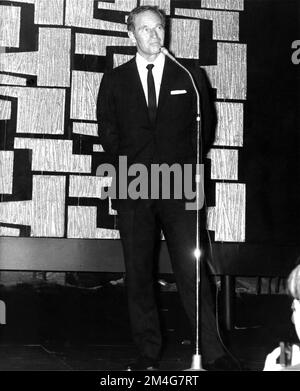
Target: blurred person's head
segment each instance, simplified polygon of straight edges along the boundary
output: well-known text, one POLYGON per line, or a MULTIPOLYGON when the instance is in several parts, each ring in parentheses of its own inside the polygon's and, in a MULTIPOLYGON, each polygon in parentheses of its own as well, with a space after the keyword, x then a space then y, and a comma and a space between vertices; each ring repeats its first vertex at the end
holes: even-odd
POLYGON ((300 264, 295 268, 293 269, 288 278, 288 280, 287 284, 289 292, 294 299, 292 304, 292 308, 293 312, 292 319, 293 322, 299 339, 300 339, 300 264))

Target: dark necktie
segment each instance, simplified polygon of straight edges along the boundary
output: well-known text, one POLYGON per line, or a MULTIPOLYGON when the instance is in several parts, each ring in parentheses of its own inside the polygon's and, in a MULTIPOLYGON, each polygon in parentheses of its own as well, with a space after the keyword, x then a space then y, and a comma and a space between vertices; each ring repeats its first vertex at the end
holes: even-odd
POLYGON ((156 103, 156 94, 154 80, 152 72, 152 70, 154 66, 153 64, 149 64, 147 65, 148 73, 147 77, 148 93, 148 107, 149 117, 152 124, 154 124, 156 117, 157 104, 156 103))

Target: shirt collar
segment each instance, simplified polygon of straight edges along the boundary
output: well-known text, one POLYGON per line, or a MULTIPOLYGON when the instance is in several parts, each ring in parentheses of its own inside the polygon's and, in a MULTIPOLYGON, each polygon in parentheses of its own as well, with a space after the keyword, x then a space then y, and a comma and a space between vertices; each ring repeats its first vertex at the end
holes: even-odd
MULTIPOLYGON (((163 68, 165 60, 165 55, 162 53, 161 52, 152 64, 156 67, 156 69, 160 68, 161 69, 163 68)), ((137 52, 136 55, 136 62, 139 68, 140 67, 146 68, 147 65, 151 63, 146 60, 146 59, 137 52)))

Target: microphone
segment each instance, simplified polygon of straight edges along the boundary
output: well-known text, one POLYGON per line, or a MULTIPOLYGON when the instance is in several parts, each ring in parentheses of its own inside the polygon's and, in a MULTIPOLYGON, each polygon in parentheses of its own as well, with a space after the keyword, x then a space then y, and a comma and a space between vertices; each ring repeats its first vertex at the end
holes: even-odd
POLYGON ((165 47, 161 47, 161 51, 162 53, 170 58, 174 61, 174 59, 176 63, 177 61, 170 53, 165 47))

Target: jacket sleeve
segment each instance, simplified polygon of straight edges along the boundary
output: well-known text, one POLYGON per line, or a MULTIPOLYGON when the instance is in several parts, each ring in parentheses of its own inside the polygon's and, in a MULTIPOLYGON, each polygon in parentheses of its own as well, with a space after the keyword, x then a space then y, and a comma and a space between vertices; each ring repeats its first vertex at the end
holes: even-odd
POLYGON ((215 105, 213 99, 211 87, 208 79, 204 70, 197 66, 197 70, 193 69, 193 75, 197 84, 200 95, 201 126, 201 134, 202 148, 203 158, 205 157, 211 148, 214 142, 217 123, 217 115, 215 105))
POLYGON ((104 151, 108 153, 113 160, 117 157, 117 155, 119 144, 119 140, 117 120, 116 116, 115 103, 113 91, 113 81, 111 73, 106 73, 103 77, 101 83, 97 101, 97 112, 98 132, 101 145, 102 144, 104 151))

